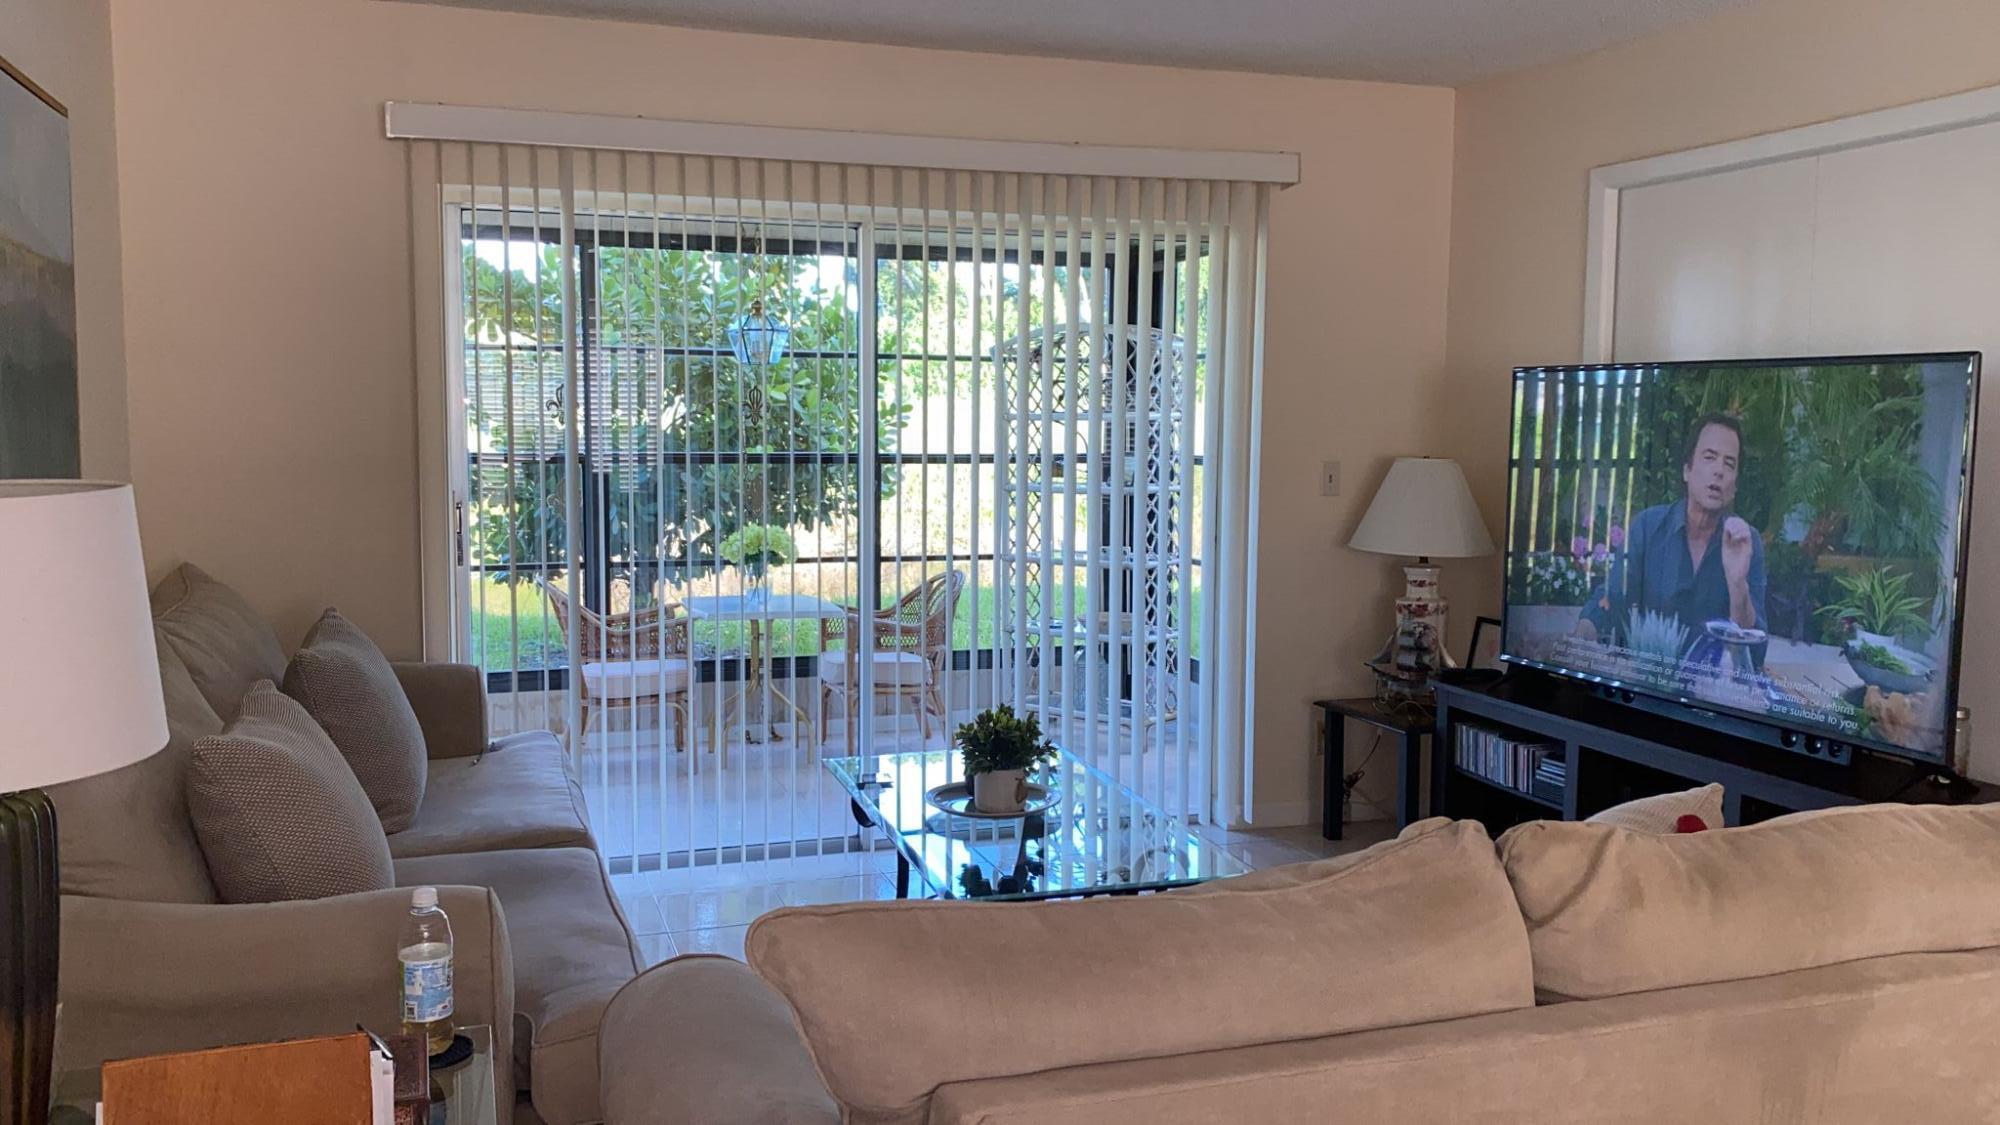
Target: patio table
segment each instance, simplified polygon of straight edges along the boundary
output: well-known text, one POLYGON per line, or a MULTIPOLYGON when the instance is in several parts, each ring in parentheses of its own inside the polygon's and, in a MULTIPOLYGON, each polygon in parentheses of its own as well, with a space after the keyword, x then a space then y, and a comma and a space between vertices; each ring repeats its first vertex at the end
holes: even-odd
MULTIPOLYGON (((841 619, 849 613, 847 607, 810 596, 796 595, 736 595, 691 596, 681 601, 693 621, 744 622, 747 636, 747 670, 741 686, 716 713, 712 737, 717 748, 722 746, 721 736, 733 713, 743 713, 746 741, 763 741, 751 737, 744 701, 753 698, 766 703, 771 695, 779 698, 797 719, 793 730, 813 729, 811 718, 798 702, 770 682, 766 658, 771 623, 841 619)), ((781 739, 766 707, 763 725, 769 740, 781 739)))

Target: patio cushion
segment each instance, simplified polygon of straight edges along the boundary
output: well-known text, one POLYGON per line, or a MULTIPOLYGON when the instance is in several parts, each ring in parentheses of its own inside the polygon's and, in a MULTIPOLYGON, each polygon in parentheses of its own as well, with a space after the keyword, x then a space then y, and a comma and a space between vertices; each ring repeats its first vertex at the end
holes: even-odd
POLYGON ((431 761, 424 799, 410 827, 387 837, 391 854, 397 858, 529 848, 594 847, 581 789, 560 741, 548 731, 531 731, 496 740, 485 754, 431 761))
POLYGON ((259 681, 244 695, 239 715, 219 733, 196 740, 188 768, 187 799, 196 834, 219 893, 227 902, 254 903, 322 898, 387 888, 394 884, 388 845, 364 791, 337 749, 302 707, 267 681, 259 681))
POLYGON ((223 724, 196 687, 181 659, 156 629, 155 636, 169 735, 165 748, 146 759, 111 772, 47 788, 56 810, 62 894, 125 900, 209 904, 219 900, 188 814, 185 784, 188 758, 197 739, 221 732, 223 724))
POLYGON ((347 761, 370 800, 385 832, 398 832, 410 826, 425 792, 427 756, 423 730, 392 666, 369 636, 334 609, 328 609, 309 631, 284 672, 283 689, 317 721, 347 761))
POLYGON ((151 591, 153 623, 183 661, 196 687, 218 716, 225 721, 234 717, 241 699, 250 686, 259 680, 282 681, 286 664, 284 651, 270 625, 233 589, 213 579, 192 564, 182 563, 151 591))
MULTIPOLYGON (((922 686, 928 682, 930 673, 930 662, 920 653, 901 651, 879 651, 872 654, 876 685, 922 686)), ((820 676, 825 685, 838 689, 845 689, 850 669, 850 664, 845 653, 835 652, 822 656, 819 665, 820 676)), ((860 672, 857 661, 852 671, 858 683, 860 672)))
POLYGON ((607 1002, 641 968, 641 958, 596 853, 579 848, 494 851, 480 854, 415 857, 395 861, 398 886, 470 884, 490 888, 501 902, 512 952, 517 1022, 515 1056, 526 1065, 534 1108, 549 1125, 573 1125, 600 1120, 598 1081, 598 1027, 607 1002))
POLYGON ((581 667, 588 694, 596 698, 613 699, 647 698, 686 691, 689 683, 690 663, 685 658, 669 658, 660 659, 639 659, 608 662, 586 663, 581 667))

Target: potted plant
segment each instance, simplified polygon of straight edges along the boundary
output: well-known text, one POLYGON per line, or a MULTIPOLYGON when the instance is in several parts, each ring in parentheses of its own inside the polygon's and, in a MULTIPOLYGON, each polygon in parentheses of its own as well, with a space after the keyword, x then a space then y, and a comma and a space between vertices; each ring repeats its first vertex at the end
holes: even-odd
POLYGON ((1025 808, 1028 773, 1055 757, 1056 747, 1044 737, 1040 724, 1033 716, 1017 716, 1010 705, 1002 705, 982 712, 956 730, 954 740, 960 751, 964 773, 972 787, 974 806, 979 812, 994 813, 1020 812, 1025 808))
POLYGON ((737 566, 743 572, 745 597, 754 601, 766 597, 765 585, 771 566, 788 564, 796 558, 797 545, 784 529, 773 525, 751 523, 743 526, 723 539, 718 550, 724 560, 737 566))

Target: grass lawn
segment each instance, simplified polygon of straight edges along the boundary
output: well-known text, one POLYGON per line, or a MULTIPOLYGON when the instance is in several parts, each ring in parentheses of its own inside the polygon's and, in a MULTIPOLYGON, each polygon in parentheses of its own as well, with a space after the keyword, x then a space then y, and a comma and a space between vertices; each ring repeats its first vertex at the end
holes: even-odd
MULTIPOLYGON (((469 614, 474 660, 489 671, 522 670, 563 666, 567 645, 554 614, 538 587, 475 576, 470 593, 469 614), (519 651, 518 663, 511 655, 519 651)), ((993 644, 996 592, 990 585, 969 588, 959 601, 953 622, 952 643, 954 649, 987 648, 993 644), (977 619, 977 641, 973 640, 975 615, 977 619)), ((817 621, 774 623, 772 655, 820 652, 820 633, 817 621)), ((693 632, 696 642, 721 651, 741 651, 745 643, 743 623, 699 623, 693 632)), ((1202 591, 1196 587, 1192 598, 1195 617, 1199 619, 1202 591)), ((1084 592, 1078 589, 1074 612, 1080 616, 1085 610, 1084 592)), ((1199 635, 1191 638, 1190 652, 1199 656, 1199 635)))

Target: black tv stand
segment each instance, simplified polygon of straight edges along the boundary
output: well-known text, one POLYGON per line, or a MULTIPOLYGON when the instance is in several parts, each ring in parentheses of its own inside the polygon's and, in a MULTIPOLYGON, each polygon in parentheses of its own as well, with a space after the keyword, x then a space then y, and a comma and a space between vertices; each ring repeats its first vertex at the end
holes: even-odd
POLYGON ((2000 802, 2000 787, 1971 781, 1936 767, 1860 752, 1845 764, 1819 760, 1607 700, 1578 682, 1516 668, 1496 684, 1480 687, 1436 685, 1437 726, 1430 757, 1431 814, 1482 820, 1495 832, 1528 819, 1581 819, 1627 799, 1715 782, 1724 785, 1726 823, 1746 824, 1795 811, 1881 801, 1933 804, 2000 802), (1457 768, 1453 754, 1461 723, 1560 745, 1567 776, 1560 798, 1514 790, 1457 768))

